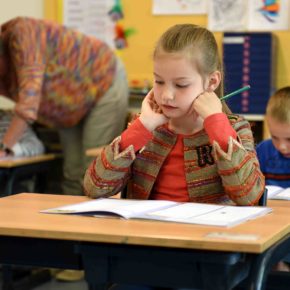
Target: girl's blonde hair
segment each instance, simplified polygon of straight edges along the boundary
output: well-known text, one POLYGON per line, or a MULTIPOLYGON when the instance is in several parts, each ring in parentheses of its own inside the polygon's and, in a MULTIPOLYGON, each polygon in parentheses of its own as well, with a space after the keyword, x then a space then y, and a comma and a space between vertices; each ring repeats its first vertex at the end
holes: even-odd
POLYGON ((277 121, 281 123, 286 123, 290 124, 290 87, 288 86, 283 88, 282 88, 277 91, 270 98, 267 105, 266 111, 266 115, 271 117, 275 119, 277 121))
MULTIPOLYGON (((199 72, 203 78, 215 71, 220 71, 222 78, 222 80, 215 91, 218 97, 222 97, 224 92, 223 79, 223 65, 219 56, 218 47, 214 35, 208 29, 192 24, 178 24, 170 28, 161 36, 156 45, 153 55, 154 58, 163 53, 183 53, 187 55, 192 62, 196 65, 199 72)), ((227 106, 223 101, 223 111, 226 113, 232 113, 227 106)))

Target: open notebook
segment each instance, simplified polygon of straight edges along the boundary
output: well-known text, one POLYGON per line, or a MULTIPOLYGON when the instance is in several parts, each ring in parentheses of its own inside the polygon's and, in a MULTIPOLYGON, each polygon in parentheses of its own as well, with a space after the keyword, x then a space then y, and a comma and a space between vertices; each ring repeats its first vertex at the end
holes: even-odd
POLYGON ((42 213, 65 214, 78 214, 94 216, 114 216, 127 219, 144 219, 183 223, 217 226, 229 227, 236 225, 246 221, 266 214, 272 211, 272 209, 265 207, 243 206, 230 206, 195 203, 183 203, 170 201, 156 200, 133 200, 125 199, 99 198, 101 199, 92 200, 76 204, 68 205, 56 208, 47 209, 41 211, 42 213))
POLYGON ((268 199, 277 199, 286 200, 290 200, 290 188, 283 188, 279 186, 269 185, 266 186, 267 190, 267 195, 268 199))

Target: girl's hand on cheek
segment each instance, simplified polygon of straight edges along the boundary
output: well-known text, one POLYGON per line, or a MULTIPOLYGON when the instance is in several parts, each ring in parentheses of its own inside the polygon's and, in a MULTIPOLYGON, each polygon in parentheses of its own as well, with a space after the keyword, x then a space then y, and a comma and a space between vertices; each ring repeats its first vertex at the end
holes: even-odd
POLYGON ((206 92, 201 93, 193 102, 192 106, 193 108, 201 118, 205 119, 209 116, 217 113, 221 113, 222 111, 222 104, 220 100, 214 92, 208 92, 204 91, 206 92))
POLYGON ((153 131, 156 128, 168 122, 168 118, 164 115, 161 109, 156 102, 154 96, 153 89, 152 89, 143 100, 141 108, 141 113, 139 118, 142 123, 149 131, 153 131))

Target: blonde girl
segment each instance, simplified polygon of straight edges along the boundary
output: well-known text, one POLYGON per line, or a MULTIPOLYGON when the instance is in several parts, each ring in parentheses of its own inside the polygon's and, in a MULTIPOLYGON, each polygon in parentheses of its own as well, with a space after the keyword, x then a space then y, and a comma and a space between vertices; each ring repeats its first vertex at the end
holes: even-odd
POLYGON ((190 202, 220 203, 242 205, 256 205, 264 190, 264 178, 260 170, 254 147, 254 143, 250 125, 243 117, 232 114, 220 99, 223 94, 223 71, 216 41, 212 33, 203 27, 191 24, 181 24, 169 28, 161 37, 157 43, 153 54, 154 70, 154 84, 152 89, 144 99, 140 115, 122 134, 103 150, 91 164, 86 173, 84 181, 84 188, 87 195, 94 198, 114 195, 126 187, 127 191, 127 198, 138 199, 159 199, 190 202))

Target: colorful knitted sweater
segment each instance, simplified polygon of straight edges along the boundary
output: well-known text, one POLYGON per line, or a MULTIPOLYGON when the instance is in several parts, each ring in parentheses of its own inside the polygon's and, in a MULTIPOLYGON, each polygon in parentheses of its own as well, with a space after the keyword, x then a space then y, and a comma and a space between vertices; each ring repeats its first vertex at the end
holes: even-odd
POLYGON ((14 100, 17 104, 15 110, 16 114, 28 121, 33 121, 37 120, 43 124, 58 127, 69 127, 78 123, 111 86, 116 70, 116 58, 112 50, 102 41, 49 21, 23 17, 18 17, 2 25, 1 40, 9 72, 4 81, 8 91, 6 95, 14 100))
MULTIPOLYGON (((265 184, 264 177, 260 170, 254 147, 252 134, 249 123, 241 117, 233 115, 228 115, 229 121, 237 133, 239 142, 229 137, 228 152, 224 152, 215 140, 212 146, 204 129, 194 135, 184 139, 184 161, 186 181, 190 202, 218 203, 231 203, 239 205, 251 205, 256 204, 263 193, 265 184)), ((95 159, 87 170, 84 181, 85 194, 93 198, 114 195, 120 191, 128 184, 127 197, 135 199, 150 199, 150 193, 158 176, 159 171, 164 161, 174 146, 178 135, 167 129, 165 125, 156 129, 153 133, 153 139, 135 155, 133 145, 120 152, 119 147, 120 137, 115 140, 103 150, 102 154, 95 159)))

